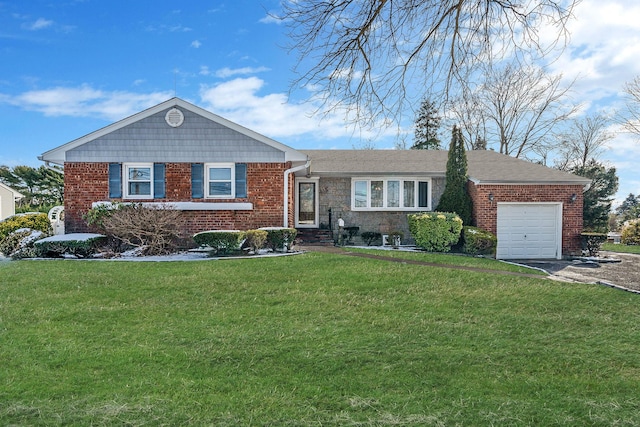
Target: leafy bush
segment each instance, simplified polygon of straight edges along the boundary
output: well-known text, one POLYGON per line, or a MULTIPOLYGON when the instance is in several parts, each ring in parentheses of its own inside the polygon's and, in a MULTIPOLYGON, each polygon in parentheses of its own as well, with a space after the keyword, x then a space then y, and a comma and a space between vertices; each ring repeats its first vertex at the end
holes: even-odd
POLYGON ((495 255, 497 243, 497 238, 493 233, 476 227, 469 226, 465 226, 462 231, 463 239, 463 252, 472 255, 495 255))
POLYGON ((459 241, 462 228, 462 220, 456 213, 432 212, 424 212, 426 213, 408 214, 409 229, 415 240, 417 246, 425 250, 435 252, 446 252, 450 250, 452 246, 459 241))
POLYGON ((240 250, 241 245, 245 237, 246 232, 237 230, 212 230, 198 233, 193 236, 194 241, 200 246, 212 248, 215 254, 222 255, 228 254, 232 252, 240 250))
POLYGON ((41 230, 23 229, 25 228, 14 231, 0 241, 0 252, 6 256, 15 259, 28 258, 37 256, 37 253, 34 248, 34 242, 47 236, 41 230))
POLYGON ((38 256, 45 257, 60 257, 64 255, 72 255, 81 258, 86 258, 96 253, 100 244, 106 239, 106 236, 97 234, 80 233, 76 234, 71 234, 64 236, 55 236, 55 238, 46 238, 35 242, 34 247, 38 256))
POLYGON ((297 230, 293 228, 279 227, 265 227, 260 229, 268 232, 267 241, 267 245, 275 250, 279 250, 288 251, 292 246, 294 241, 297 234, 297 230))
POLYGON ((598 256, 602 245, 607 239, 607 235, 603 233, 589 232, 585 232, 581 234, 582 242, 582 250, 590 256, 598 256))
POLYGON ((102 205, 90 210, 85 216, 87 223, 95 227, 103 233, 129 247, 142 248, 142 255, 156 255, 174 252, 183 236, 184 219, 180 211, 162 205, 154 206, 145 205, 140 203, 124 204, 102 205))
POLYGON ((377 232, 363 232, 361 235, 363 241, 368 245, 366 246, 370 246, 375 242, 381 241, 382 237, 381 233, 377 232))
POLYGON ((640 245, 640 219, 627 221, 622 229, 621 234, 621 243, 628 245, 640 245))
POLYGON ((266 243, 268 235, 268 232, 264 230, 248 230, 245 234, 245 245, 251 249, 255 253, 264 247, 266 243))
POLYGON ((0 242, 11 233, 20 229, 27 229, 38 230, 48 235, 52 233, 51 224, 46 213, 27 213, 23 214, 18 214, 10 217, 1 222, 0 223, 0 242))

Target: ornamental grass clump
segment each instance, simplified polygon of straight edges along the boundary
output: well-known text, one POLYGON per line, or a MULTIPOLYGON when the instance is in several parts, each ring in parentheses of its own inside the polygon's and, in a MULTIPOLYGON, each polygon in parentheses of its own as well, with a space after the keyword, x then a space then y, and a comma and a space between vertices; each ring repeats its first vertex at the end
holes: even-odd
POLYGON ((211 230, 198 233, 193 236, 194 241, 201 247, 208 247, 212 249, 212 254, 219 255, 227 255, 239 251, 245 238, 245 232, 237 230, 211 230))
POLYGON ((459 241, 462 228, 462 220, 456 213, 438 212, 431 212, 427 213, 408 214, 409 229, 416 242, 417 246, 429 252, 447 252, 459 241))

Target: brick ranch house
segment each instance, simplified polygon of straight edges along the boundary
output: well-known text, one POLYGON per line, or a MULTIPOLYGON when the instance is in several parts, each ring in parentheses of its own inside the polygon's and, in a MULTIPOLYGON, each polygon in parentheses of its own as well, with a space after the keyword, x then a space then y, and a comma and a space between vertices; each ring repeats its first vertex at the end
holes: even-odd
MULTIPOLYGON (((397 228, 408 236, 406 213, 434 210, 444 188, 447 152, 427 150, 296 150, 178 98, 167 101, 46 152, 38 158, 44 162, 64 166, 65 228, 68 233, 88 231, 82 216, 98 202, 137 202, 170 205, 184 212, 189 233, 212 229, 250 229, 269 226, 285 226, 303 229, 334 229, 340 216, 347 226, 357 226, 362 231, 388 232, 397 228)), ((468 155, 468 190, 474 200, 473 225, 498 234, 498 258, 557 258, 579 252, 582 227, 582 193, 589 183, 587 179, 489 151, 469 151, 468 155)))

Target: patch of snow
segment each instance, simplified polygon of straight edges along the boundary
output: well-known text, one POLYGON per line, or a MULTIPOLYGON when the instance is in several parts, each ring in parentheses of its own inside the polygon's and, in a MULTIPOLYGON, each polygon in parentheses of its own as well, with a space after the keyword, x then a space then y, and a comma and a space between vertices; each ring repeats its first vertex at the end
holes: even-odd
POLYGON ((39 242, 55 242, 78 241, 88 241, 92 239, 98 238, 105 237, 104 235, 92 233, 69 233, 71 234, 56 235, 52 236, 39 240, 39 242))

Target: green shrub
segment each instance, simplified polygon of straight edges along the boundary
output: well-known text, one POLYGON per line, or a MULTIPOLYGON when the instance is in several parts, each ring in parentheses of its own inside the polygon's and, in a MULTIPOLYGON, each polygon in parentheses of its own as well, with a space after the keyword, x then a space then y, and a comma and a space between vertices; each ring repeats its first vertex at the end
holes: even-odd
POLYGON ((10 217, 1 222, 0 223, 0 242, 11 233, 20 229, 27 229, 38 230, 48 235, 52 233, 51 224, 46 213, 27 213, 23 214, 18 214, 10 217))
POLYGON ((462 231, 463 241, 463 252, 467 254, 476 255, 495 255, 497 243, 497 238, 493 233, 476 227, 469 226, 465 226, 462 231))
POLYGON ((246 232, 237 230, 212 230, 198 233, 193 236, 194 241, 200 246, 212 248, 216 255, 225 255, 240 250, 241 245, 245 237, 246 232))
POLYGON ((297 234, 297 230, 293 228, 279 227, 264 227, 260 229, 268 232, 267 241, 267 245, 274 250, 283 251, 288 251, 293 245, 295 238, 297 234))
POLYGON ((590 256, 598 256, 602 245, 607 239, 607 235, 603 233, 589 232, 584 232, 581 234, 582 242, 582 250, 590 256))
POLYGON ((409 229, 416 242, 417 246, 425 250, 433 252, 446 252, 450 250, 452 246, 459 241, 462 228, 462 221, 458 215, 454 213, 434 212, 424 212, 426 213, 408 214, 409 229))
POLYGON ((363 240, 367 245, 367 246, 371 246, 374 242, 381 242, 382 237, 381 233, 377 232, 362 232, 361 236, 363 240))
POLYGON ((39 230, 25 229, 18 229, 10 234, 0 241, 0 252, 6 256, 14 259, 18 259, 36 257, 37 254, 34 248, 34 242, 47 236, 46 234, 39 230))
POLYGON ((79 233, 77 234, 71 234, 64 236, 55 236, 51 238, 45 238, 34 243, 34 247, 38 256, 43 257, 61 257, 64 255, 72 255, 81 258, 85 258, 95 254, 98 250, 98 247, 106 240, 106 236, 97 234, 79 233))
POLYGON ((264 230, 248 230, 245 234, 246 239, 244 244, 251 249, 255 253, 256 253, 265 246, 268 236, 268 232, 264 230))
POLYGON ((627 221, 622 229, 621 234, 621 243, 627 245, 640 245, 640 219, 627 221))

